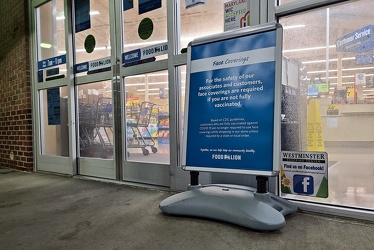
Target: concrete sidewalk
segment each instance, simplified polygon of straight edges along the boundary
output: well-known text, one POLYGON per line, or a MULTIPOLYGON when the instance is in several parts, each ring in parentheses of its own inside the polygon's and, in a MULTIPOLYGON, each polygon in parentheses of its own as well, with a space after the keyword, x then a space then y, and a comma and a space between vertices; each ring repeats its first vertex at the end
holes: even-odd
POLYGON ((0 249, 163 249, 179 250, 184 249, 202 250, 215 249, 338 249, 374 249, 374 223, 297 212, 286 217, 287 224, 282 230, 266 233, 253 231, 248 229, 225 223, 209 220, 168 216, 161 213, 158 204, 172 193, 79 179, 38 173, 24 173, 0 168, 0 249))

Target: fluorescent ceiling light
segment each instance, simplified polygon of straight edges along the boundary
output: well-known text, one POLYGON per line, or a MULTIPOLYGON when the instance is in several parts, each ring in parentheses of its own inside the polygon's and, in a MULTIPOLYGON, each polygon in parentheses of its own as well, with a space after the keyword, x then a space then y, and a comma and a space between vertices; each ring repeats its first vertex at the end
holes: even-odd
MULTIPOLYGON (((347 76, 342 76, 342 78, 346 78, 355 77, 354 75, 351 75, 347 76)), ((337 79, 336 75, 335 77, 329 77, 329 79, 337 79)), ((326 77, 320 77, 320 79, 326 79, 326 77)))
POLYGON ((98 15, 101 14, 97 11, 92 11, 88 13, 92 16, 94 15, 98 15))
MULTIPOLYGON (((313 61, 306 61, 301 63, 304 64, 308 64, 319 63, 323 63, 327 61, 325 60, 315 60, 313 61)), ((343 61, 350 60, 355 60, 355 57, 351 57, 347 58, 342 58, 343 61)), ((329 59, 329 62, 334 62, 338 61, 338 59, 329 59)))
POLYGON ((359 68, 354 68, 342 69, 342 71, 346 71, 361 70, 374 69, 374 67, 363 67, 359 68))
POLYGON ((148 74, 148 77, 153 76, 166 76, 169 74, 167 73, 156 73, 154 74, 148 74))
MULTIPOLYGON (((105 46, 107 47, 98 47, 94 48, 94 51, 107 50, 111 49, 111 47, 109 46, 105 46)), ((77 49, 76 52, 86 52, 86 50, 84 49, 77 49)))
MULTIPOLYGON (((299 52, 306 51, 315 50, 326 49, 326 46, 320 46, 322 47, 317 47, 303 48, 297 49, 283 50, 283 53, 292 52, 299 52)), ((329 46, 330 50, 331 48, 335 48, 337 46, 335 45, 331 45, 329 46)))
MULTIPOLYGON (((306 73, 309 74, 323 73, 327 72, 326 70, 323 70, 319 71, 310 71, 306 73)), ((331 72, 329 73, 333 72, 337 72, 337 70, 329 70, 328 72, 331 72)))
MULTIPOLYGON (((94 16, 94 15, 98 15, 101 14, 97 11, 91 11, 89 14, 89 15, 94 16)), ((58 16, 57 15, 56 20, 64 20, 65 18, 65 16, 61 15, 63 16, 58 16)))
POLYGON ((164 84, 168 84, 168 82, 155 82, 153 83, 148 83, 148 85, 155 85, 164 84))
MULTIPOLYGON (((137 86, 145 86, 145 83, 136 83, 132 84, 125 84, 126 87, 137 86)), ((166 84, 169 82, 157 82, 153 83, 148 83, 148 85, 155 85, 166 84)), ((181 87, 184 88, 186 87, 181 87)), ((183 84, 183 81, 182 82, 183 84)))
POLYGON ((129 47, 141 46, 148 45, 153 45, 161 43, 167 42, 167 40, 161 40, 159 41, 142 42, 140 43, 126 44, 124 46, 124 48, 129 47))
POLYGON ((290 29, 299 28, 305 27, 305 25, 292 25, 288 26, 284 26, 283 29, 284 30, 290 29))
POLYGON ((125 84, 126 87, 133 86, 145 86, 145 83, 138 83, 134 84, 125 84))
POLYGON ((52 45, 47 43, 40 43, 40 47, 49 49, 50 47, 51 49, 52 45))
MULTIPOLYGON (((152 89, 148 89, 148 91, 157 91, 161 89, 158 88, 154 88, 152 89)), ((147 90, 143 89, 139 89, 136 91, 140 92, 144 92, 147 90)))
MULTIPOLYGON (((342 71, 349 71, 364 70, 374 69, 374 67, 363 67, 359 68, 352 68, 342 69, 342 71)), ((324 73, 327 71, 325 70, 323 70, 321 71, 310 71, 306 73, 308 74, 324 73)), ((329 72, 336 72, 339 70, 329 70, 329 72)))
MULTIPOLYGON (((154 88, 152 89, 148 89, 148 91, 158 91, 161 89, 159 88, 154 88)), ((147 90, 143 89, 139 89, 136 91, 140 92, 144 92, 147 90)), ((165 88, 163 89, 167 90, 170 88, 165 88)))
MULTIPOLYGON (((110 50, 111 48, 111 46, 107 46, 103 47, 98 47, 93 50, 95 51, 106 50, 110 50)), ((84 49, 77 49, 76 52, 86 52, 86 50, 84 49)), ((63 52, 62 50, 57 52, 60 54, 66 54, 66 53, 65 49, 63 52)))
POLYGON ((127 79, 128 78, 136 78, 145 77, 145 75, 134 75, 130 76, 126 76, 125 78, 127 79))

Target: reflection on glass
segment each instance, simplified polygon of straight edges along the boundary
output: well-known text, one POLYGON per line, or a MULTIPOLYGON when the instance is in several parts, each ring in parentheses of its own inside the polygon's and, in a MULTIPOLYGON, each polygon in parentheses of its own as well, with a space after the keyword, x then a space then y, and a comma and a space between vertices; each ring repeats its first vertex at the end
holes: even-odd
POLYGON ((284 30, 283 61, 283 86, 286 91, 283 95, 283 105, 282 141, 296 141, 296 144, 282 144, 282 150, 319 151, 326 151, 328 155, 328 178, 329 197, 325 199, 294 195, 285 195, 293 198, 325 203, 373 209, 374 205, 374 186, 372 180, 372 167, 374 163, 374 133, 372 127, 374 120, 374 107, 373 103, 374 95, 374 70, 372 58, 374 53, 374 48, 370 46, 360 47, 363 42, 372 42, 373 37, 364 35, 374 22, 374 18, 370 13, 370 7, 374 7, 374 2, 370 0, 362 0, 334 6, 333 8, 318 10, 280 19, 280 23, 285 27, 298 27, 284 30), (318 133, 320 143, 313 139, 313 135, 318 133), (348 37, 356 37, 357 43, 353 42, 348 37), (314 111, 310 106, 314 104, 314 111))
POLYGON ((125 78, 126 100, 126 136, 127 160, 131 161, 144 162, 163 163, 168 164, 170 161, 170 139, 169 118, 168 77, 167 71, 160 71, 141 75, 130 76, 125 78))
MULTIPOLYGON (((64 22, 61 18, 64 14, 64 0, 54 0, 46 3, 36 9, 37 14, 37 18, 36 22, 37 26, 37 54, 37 60, 40 61, 56 57, 66 55, 65 42, 65 27, 64 22)), ((47 69, 41 69, 39 73, 40 77, 39 82, 44 81, 46 78, 66 75, 66 64, 54 64, 56 65, 47 69), (55 70, 50 70, 53 68, 55 70)))
POLYGON ((67 87, 62 87, 60 88, 56 88, 44 90, 40 90, 40 125, 41 143, 42 155, 61 156, 69 157, 69 143, 68 120, 68 106, 67 87))
MULTIPOLYGON (((186 67, 184 64, 183 66, 179 66, 177 71, 179 76, 178 78, 180 81, 180 98, 181 96, 180 103, 180 110, 181 114, 180 119, 181 117, 180 124, 180 131, 179 138, 180 142, 183 142, 184 124, 184 116, 185 109, 186 85, 186 67)), ((183 143, 181 143, 180 146, 180 152, 183 152, 183 143)))
POLYGON ((79 105, 78 109, 79 129, 80 157, 89 157, 109 159, 113 159, 113 117, 112 94, 111 81, 103 81, 78 86, 78 97, 79 105))

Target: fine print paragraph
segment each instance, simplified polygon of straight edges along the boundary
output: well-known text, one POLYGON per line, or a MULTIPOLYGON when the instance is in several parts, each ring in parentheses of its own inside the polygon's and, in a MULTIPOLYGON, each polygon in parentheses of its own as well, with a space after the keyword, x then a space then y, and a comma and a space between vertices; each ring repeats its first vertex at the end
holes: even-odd
POLYGON ((218 119, 210 119, 210 122, 206 123, 200 123, 200 129, 199 134, 204 136, 207 138, 248 138, 251 134, 255 134, 259 133, 259 121, 247 121, 243 118, 220 118, 218 119))

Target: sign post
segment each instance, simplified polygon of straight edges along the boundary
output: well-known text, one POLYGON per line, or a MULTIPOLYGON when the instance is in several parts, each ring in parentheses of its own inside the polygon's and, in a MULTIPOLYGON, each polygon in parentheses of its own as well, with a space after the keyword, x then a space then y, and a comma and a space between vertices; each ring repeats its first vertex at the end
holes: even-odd
POLYGON ((296 211, 297 207, 285 200, 266 191, 266 182, 268 177, 278 175, 280 168, 280 108, 282 27, 278 24, 272 23, 228 32, 192 41, 188 47, 185 114, 182 168, 191 172, 191 184, 188 191, 170 197, 161 202, 160 209, 167 214, 194 216, 216 219, 258 230, 277 230, 285 225, 284 215, 296 211), (245 186, 214 184, 206 186, 199 185, 197 179, 199 171, 256 175, 259 186, 255 189, 245 186))

